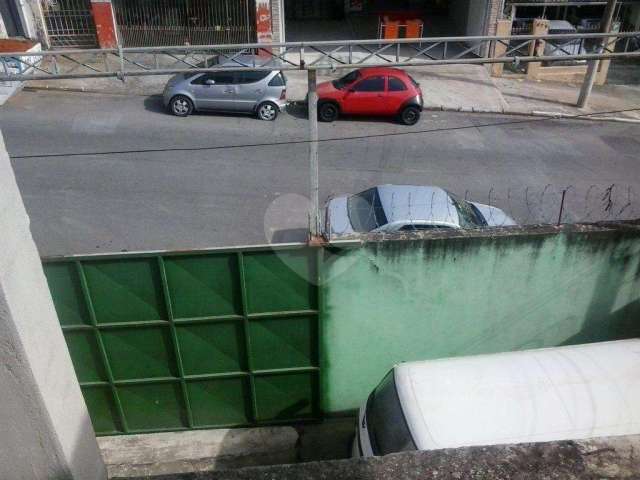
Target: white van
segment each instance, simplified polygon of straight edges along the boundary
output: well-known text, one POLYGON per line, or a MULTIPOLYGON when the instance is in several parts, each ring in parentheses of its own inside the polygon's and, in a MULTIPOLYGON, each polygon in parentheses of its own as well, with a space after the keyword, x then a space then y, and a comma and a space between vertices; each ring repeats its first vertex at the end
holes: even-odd
POLYGON ((353 455, 369 457, 405 451, 552 441, 635 434, 640 434, 640 339, 564 347, 406 363, 395 366, 386 376, 361 408, 353 448, 353 455))

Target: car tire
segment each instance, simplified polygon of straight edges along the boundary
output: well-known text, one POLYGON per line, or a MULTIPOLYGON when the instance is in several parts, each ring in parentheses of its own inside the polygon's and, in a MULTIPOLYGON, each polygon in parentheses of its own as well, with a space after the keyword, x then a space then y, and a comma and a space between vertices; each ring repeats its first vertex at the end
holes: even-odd
POLYGON ((411 105, 402 109, 399 116, 399 119, 402 124, 410 126, 415 125, 420 119, 421 113, 419 108, 415 106, 411 105))
POLYGON ((329 123, 335 121, 339 116, 339 108, 335 103, 331 102, 326 102, 320 104, 318 108, 318 116, 319 120, 329 123))
POLYGON ((279 109, 277 105, 271 102, 263 102, 258 106, 257 111, 257 115, 260 120, 267 121, 273 121, 277 118, 279 109))
POLYGON ((192 113, 194 109, 194 105, 190 98, 183 95, 175 95, 171 100, 169 104, 170 110, 173 115, 180 117, 186 117, 192 113))

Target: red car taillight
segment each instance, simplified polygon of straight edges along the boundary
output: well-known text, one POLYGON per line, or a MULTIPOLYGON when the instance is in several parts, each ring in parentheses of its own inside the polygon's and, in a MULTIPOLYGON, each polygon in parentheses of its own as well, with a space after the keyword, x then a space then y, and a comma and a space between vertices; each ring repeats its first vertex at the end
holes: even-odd
POLYGON ((280 100, 285 100, 286 98, 286 89, 283 89, 280 96, 280 100))

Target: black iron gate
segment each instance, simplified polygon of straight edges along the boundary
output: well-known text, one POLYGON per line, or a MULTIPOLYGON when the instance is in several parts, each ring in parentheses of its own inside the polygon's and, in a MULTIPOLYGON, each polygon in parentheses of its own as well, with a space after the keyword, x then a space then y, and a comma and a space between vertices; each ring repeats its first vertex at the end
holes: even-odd
POLYGON ((256 41, 255 0, 113 0, 118 27, 124 47, 220 44, 241 43, 252 43, 256 41))
POLYGON ((93 48, 97 47, 96 29, 91 10, 90 0, 41 0, 41 4, 46 31, 52 48, 68 47, 79 48, 93 48))

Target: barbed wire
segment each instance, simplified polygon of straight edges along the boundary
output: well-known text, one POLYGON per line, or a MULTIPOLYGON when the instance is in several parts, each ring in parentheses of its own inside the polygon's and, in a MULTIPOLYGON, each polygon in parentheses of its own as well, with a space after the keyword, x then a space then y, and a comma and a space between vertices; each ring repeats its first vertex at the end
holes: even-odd
POLYGON ((371 189, 350 197, 341 203, 343 210, 334 212, 334 218, 325 218, 327 237, 331 238, 367 232, 391 234, 418 231, 456 228, 474 229, 520 225, 553 225, 577 223, 592 223, 602 221, 631 220, 640 218, 640 191, 631 185, 612 184, 560 185, 526 186, 521 189, 491 187, 486 193, 470 190, 455 192, 432 187, 386 186, 371 189))

